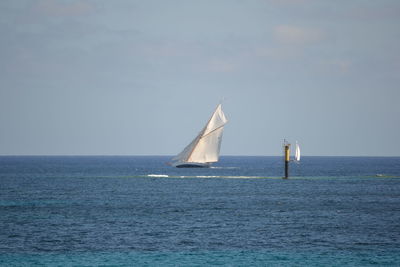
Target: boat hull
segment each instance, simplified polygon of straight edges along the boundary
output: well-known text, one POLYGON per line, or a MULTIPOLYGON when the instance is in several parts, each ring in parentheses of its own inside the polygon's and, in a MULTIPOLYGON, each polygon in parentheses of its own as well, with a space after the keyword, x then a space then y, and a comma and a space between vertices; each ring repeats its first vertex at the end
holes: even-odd
POLYGON ((172 166, 179 168, 206 168, 210 167, 210 164, 208 163, 177 163, 179 164, 175 164, 172 166))

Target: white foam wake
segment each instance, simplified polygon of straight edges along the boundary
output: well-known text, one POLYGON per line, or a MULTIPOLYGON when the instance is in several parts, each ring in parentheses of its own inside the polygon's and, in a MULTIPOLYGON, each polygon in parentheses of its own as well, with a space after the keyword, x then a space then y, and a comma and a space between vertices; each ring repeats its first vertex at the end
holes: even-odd
POLYGON ((238 169, 241 167, 233 167, 235 166, 227 167, 213 166, 209 167, 211 169, 238 169))
POLYGON ((272 177, 252 176, 234 176, 226 175, 228 176, 209 175, 176 175, 156 174, 148 174, 147 177, 158 178, 215 178, 234 179, 251 179, 270 178, 274 178, 272 177))

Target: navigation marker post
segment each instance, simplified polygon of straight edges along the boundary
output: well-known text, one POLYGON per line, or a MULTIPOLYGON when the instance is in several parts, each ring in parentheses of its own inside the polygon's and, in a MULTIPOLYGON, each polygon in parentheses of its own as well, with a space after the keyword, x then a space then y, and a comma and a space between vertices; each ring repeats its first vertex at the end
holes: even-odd
POLYGON ((289 176, 289 170, 290 154, 290 143, 288 143, 284 138, 284 144, 283 142, 284 148, 284 154, 285 170, 285 176, 282 178, 287 179, 289 176))

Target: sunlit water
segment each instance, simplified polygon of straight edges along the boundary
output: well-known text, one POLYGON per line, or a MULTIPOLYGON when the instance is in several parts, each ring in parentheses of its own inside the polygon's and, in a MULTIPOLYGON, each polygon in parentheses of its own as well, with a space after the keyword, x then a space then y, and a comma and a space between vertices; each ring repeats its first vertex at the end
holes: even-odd
POLYGON ((340 266, 397 265, 400 261, 400 158, 344 157, 303 157, 301 164, 291 163, 291 179, 282 179, 283 167, 282 157, 224 157, 211 169, 178 169, 165 165, 169 157, 0 157, 0 264, 6 266, 34 265, 113 266, 203 266, 207 265, 254 266, 275 265, 340 266))

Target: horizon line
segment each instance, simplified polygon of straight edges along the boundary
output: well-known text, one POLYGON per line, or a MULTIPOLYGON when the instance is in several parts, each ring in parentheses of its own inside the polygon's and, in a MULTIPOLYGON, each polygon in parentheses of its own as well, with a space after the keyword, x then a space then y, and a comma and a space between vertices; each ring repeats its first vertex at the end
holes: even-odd
MULTIPOLYGON (((176 155, 172 155, 140 154, 135 155, 133 154, 127 155, 129 154, 0 154, 0 157, 173 157, 176 155)), ((302 155, 302 157, 400 157, 400 155, 344 155, 302 155)), ((220 155, 220 157, 283 157, 283 155, 220 155)))

